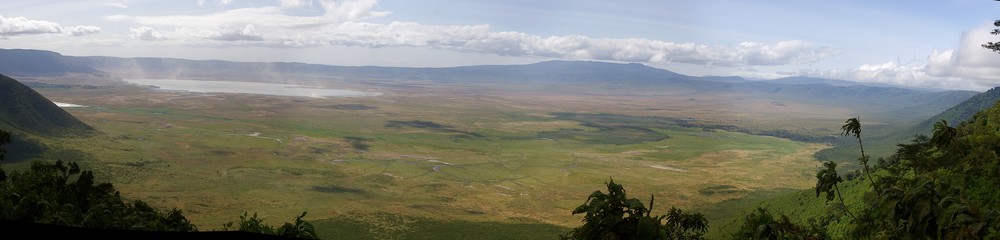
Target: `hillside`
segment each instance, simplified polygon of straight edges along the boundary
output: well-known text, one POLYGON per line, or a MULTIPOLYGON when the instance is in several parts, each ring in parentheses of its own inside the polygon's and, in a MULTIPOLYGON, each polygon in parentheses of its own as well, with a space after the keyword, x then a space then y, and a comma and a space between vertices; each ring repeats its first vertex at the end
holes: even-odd
POLYGON ((59 76, 74 73, 101 74, 101 72, 91 67, 74 63, 70 61, 64 56, 58 53, 48 51, 19 49, 0 49, 0 74, 11 76, 59 76))
MULTIPOLYGON (((1000 220, 996 214, 1000 207, 1000 193, 994 189, 1000 178, 996 173, 1000 168, 997 147, 1000 143, 1000 104, 990 98, 996 93, 996 88, 946 112, 958 116, 982 102, 995 102, 988 107, 975 112, 967 119, 961 119, 961 123, 950 129, 951 134, 941 134, 922 139, 914 139, 899 147, 897 153, 876 164, 872 174, 873 182, 858 174, 841 169, 838 174, 846 179, 839 187, 846 205, 857 218, 838 213, 837 200, 828 201, 819 197, 818 191, 811 189, 801 190, 753 203, 731 203, 713 211, 718 212, 729 211, 742 205, 745 213, 756 207, 764 207, 788 216, 795 222, 804 224, 812 219, 822 219, 833 220, 823 227, 836 239, 864 239, 879 235, 903 237, 900 239, 933 239, 935 235, 940 239, 997 239, 1000 220)), ((723 228, 716 232, 717 236, 726 236, 725 232, 731 232, 740 221, 739 216, 719 217, 723 228)), ((948 129, 938 129, 940 133, 950 132, 948 129)))
POLYGON ((0 74, 0 94, 0 128, 8 128, 42 136, 57 137, 92 134, 95 130, 57 106, 52 102, 35 91, 12 78, 0 74))
MULTIPOLYGON (((887 157, 892 154, 900 143, 906 143, 916 135, 931 135, 932 125, 941 120, 945 120, 952 126, 956 126, 963 122, 971 119, 976 113, 994 106, 1000 99, 1000 86, 971 97, 964 101, 912 126, 902 126, 878 128, 874 128, 866 132, 866 150, 873 154, 873 159, 880 157, 887 157)), ((834 143, 834 147, 820 151, 817 156, 824 160, 847 161, 855 158, 857 148, 856 143, 849 139, 844 138, 834 143)))
POLYGON ((996 87, 985 92, 976 95, 948 109, 943 112, 932 117, 914 126, 914 132, 919 133, 929 133, 934 123, 940 120, 945 120, 952 126, 957 126, 962 122, 970 119, 977 113, 993 106, 1000 100, 1000 87, 996 87))

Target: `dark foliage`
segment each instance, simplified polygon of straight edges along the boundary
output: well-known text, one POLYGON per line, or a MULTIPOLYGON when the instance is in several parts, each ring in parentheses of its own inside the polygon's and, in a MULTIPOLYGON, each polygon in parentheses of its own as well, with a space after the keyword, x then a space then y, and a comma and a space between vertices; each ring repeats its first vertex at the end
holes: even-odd
POLYGON ((582 226, 576 228, 566 235, 560 236, 565 239, 701 239, 708 227, 707 221, 701 213, 687 213, 675 208, 671 208, 667 215, 657 216, 651 216, 653 199, 650 200, 650 209, 646 208, 640 200, 627 197, 622 185, 616 184, 612 180, 607 183, 608 193, 596 191, 590 195, 585 203, 574 210, 573 214, 585 213, 582 226))
POLYGON ((67 164, 61 161, 51 163, 34 161, 27 171, 10 173, 0 184, 0 218, 18 221, 42 223, 93 228, 159 231, 180 231, 185 232, 198 230, 182 214, 180 210, 174 209, 164 212, 158 211, 141 201, 126 202, 109 183, 95 184, 93 172, 81 170, 78 164, 72 162, 67 164))
POLYGON ((322 108, 327 108, 341 110, 365 110, 376 109, 379 107, 375 107, 362 104, 340 104, 336 105, 322 106, 322 108))
POLYGON ((425 129, 443 132, 454 133, 461 134, 458 136, 473 137, 480 138, 485 137, 484 135, 472 132, 464 131, 456 129, 452 126, 444 125, 428 121, 413 120, 411 121, 398 121, 394 120, 392 121, 388 121, 385 125, 385 127, 398 128, 408 127, 415 128, 425 129))
MULTIPOLYGON (((276 228, 272 226, 265 224, 261 218, 258 218, 257 213, 255 213, 251 216, 244 212, 239 221, 237 230, 244 232, 266 234, 292 238, 313 239, 319 239, 312 224, 301 219, 307 214, 304 212, 295 218, 294 223, 286 223, 280 227, 276 228)), ((225 231, 233 229, 233 222, 229 222, 223 225, 225 231)))
POLYGON ((732 132, 738 132, 757 135, 770 136, 803 142, 824 143, 832 143, 837 140, 837 137, 828 135, 826 136, 820 136, 796 133, 785 129, 771 129, 767 130, 763 129, 753 129, 730 125, 708 124, 695 123, 684 119, 675 120, 682 127, 722 130, 732 132))
MULTIPOLYGON (((1000 52, 1000 42, 988 42, 982 45, 982 46, 995 52, 1000 52)), ((991 34, 996 35, 1000 35, 1000 28, 996 28, 991 31, 991 34)), ((994 23, 995 28, 996 27, 1000 27, 1000 20, 996 20, 994 23)))
POLYGON ((815 240, 830 239, 829 235, 824 227, 828 220, 822 221, 812 220, 807 228, 791 222, 787 216, 783 215, 776 219, 767 209, 759 208, 756 211, 745 216, 744 221, 737 232, 732 235, 732 239, 738 239, 743 240, 747 239, 760 240, 765 239, 769 240, 790 239, 815 240))
MULTIPOLYGON (((888 159, 881 159, 878 166, 884 173, 873 179, 873 189, 865 193, 863 209, 853 220, 848 235, 853 238, 866 239, 876 238, 899 239, 993 239, 1000 238, 1000 193, 995 188, 1000 182, 1000 103, 978 113, 969 121, 952 128, 945 119, 935 123, 932 138, 917 134, 909 144, 900 144, 896 153, 888 159)), ((818 184, 817 193, 830 190, 818 184)), ((824 168, 819 175, 830 170, 824 168)))
POLYGON ((360 151, 366 151, 370 148, 370 144, 366 144, 370 141, 370 139, 361 137, 356 137, 351 136, 347 137, 344 137, 344 140, 350 144, 353 149, 360 151))
POLYGON ((837 164, 831 161, 823 163, 823 168, 817 172, 817 183, 815 189, 816 193, 816 197, 820 197, 821 193, 825 193, 826 202, 832 201, 836 196, 840 201, 838 208, 842 209, 847 214, 854 218, 854 216, 848 209, 840 191, 839 184, 843 179, 838 174, 836 168, 837 164))
MULTIPOLYGON (((0 219, 39 229, 64 229, 68 231, 115 236, 139 236, 156 235, 133 231, 177 232, 196 232, 197 228, 186 219, 180 210, 159 211, 142 201, 125 201, 110 183, 95 183, 94 172, 81 170, 80 166, 74 162, 67 163, 60 160, 55 162, 33 162, 28 170, 7 174, 0 166, 0 219), (109 232, 98 229, 127 230, 134 232, 109 232), (64 226, 70 228, 58 228, 64 226)), ((293 223, 286 223, 277 229, 264 224, 256 215, 249 217, 245 214, 240 217, 240 231, 273 235, 284 237, 314 239, 318 238, 311 224, 303 220, 305 213, 296 217, 293 223)), ((0 131, 0 163, 4 158, 7 151, 2 147, 11 141, 10 132, 0 131)), ((176 235, 166 234, 162 236, 177 236, 182 238, 195 237, 194 235, 176 235)), ((238 235, 247 238, 263 238, 255 235, 238 235)), ((220 239, 237 235, 227 235, 219 234, 220 239)))

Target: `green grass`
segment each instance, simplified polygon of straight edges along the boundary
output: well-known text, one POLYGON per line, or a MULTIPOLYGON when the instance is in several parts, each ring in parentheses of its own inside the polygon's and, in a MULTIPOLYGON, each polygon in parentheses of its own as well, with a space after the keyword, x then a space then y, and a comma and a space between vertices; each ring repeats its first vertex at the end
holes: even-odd
POLYGON ((558 235, 570 232, 570 228, 538 223, 528 219, 513 219, 507 222, 479 222, 455 220, 438 220, 427 218, 419 218, 407 217, 386 213, 376 213, 363 216, 348 216, 330 219, 312 221, 318 235, 325 239, 527 239, 556 239, 558 235))
MULTIPOLYGON (((711 239, 726 239, 742 224, 742 217, 760 207, 766 208, 775 215, 785 214, 793 222, 805 225, 809 219, 831 214, 840 216, 839 220, 833 222, 826 226, 831 236, 836 239, 844 239, 850 217, 832 206, 840 201, 836 199, 828 202, 823 194, 817 197, 813 189, 797 190, 786 189, 786 190, 763 192, 757 192, 748 197, 724 202, 712 207, 703 209, 712 226, 706 236, 711 239)), ((850 211, 856 214, 861 212, 863 196, 870 188, 868 182, 860 178, 840 183, 840 189, 850 211)))
POLYGON ((551 113, 554 108, 525 109, 511 106, 485 106, 477 100, 445 101, 438 99, 326 99, 258 98, 251 96, 223 96, 188 98, 182 93, 146 93, 127 95, 119 102, 96 97, 72 102, 101 108, 71 109, 72 113, 106 134, 89 139, 62 143, 93 156, 92 165, 128 197, 142 199, 162 208, 178 207, 202 229, 211 230, 249 210, 267 219, 284 219, 306 210, 308 219, 337 236, 380 238, 382 222, 402 221, 406 231, 391 232, 393 237, 416 238, 540 238, 551 239, 580 223, 580 217, 569 214, 592 192, 600 189, 611 176, 637 196, 656 195, 656 214, 663 214, 670 206, 704 209, 722 202, 786 188, 809 188, 816 163, 811 154, 824 146, 771 137, 679 126, 669 118, 622 114, 551 113), (725 185, 708 195, 703 192, 725 185), (563 133, 557 137, 544 137, 551 133, 563 133), (379 216, 373 220, 354 216, 379 216))

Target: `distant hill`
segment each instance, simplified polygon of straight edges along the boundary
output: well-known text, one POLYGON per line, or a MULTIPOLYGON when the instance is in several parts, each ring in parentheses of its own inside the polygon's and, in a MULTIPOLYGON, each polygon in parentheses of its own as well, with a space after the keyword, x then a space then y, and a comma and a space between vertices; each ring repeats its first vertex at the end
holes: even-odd
POLYGON ((887 84, 864 82, 859 82, 843 80, 830 79, 796 76, 788 77, 771 80, 760 80, 764 82, 787 84, 826 84, 834 86, 862 86, 883 87, 902 88, 914 90, 929 91, 935 91, 935 89, 909 87, 887 84))
POLYGON ((11 76, 59 76, 74 73, 100 74, 101 72, 91 67, 74 63, 61 54, 49 51, 18 49, 0 49, 0 74, 11 76))
MULTIPOLYGON (((17 53, 16 57, 28 59, 48 59, 52 62, 62 63, 70 69, 80 68, 106 72, 125 78, 167 78, 232 80, 300 84, 332 82, 345 82, 389 88, 460 86, 499 90, 528 90, 552 92, 615 94, 644 94, 648 95, 681 94, 738 96, 748 98, 766 98, 778 101, 805 102, 860 110, 864 112, 880 114, 886 118, 904 119, 904 123, 915 123, 969 98, 978 93, 970 91, 929 91, 886 86, 874 86, 838 80, 799 77, 767 81, 751 81, 738 77, 707 76, 703 77, 689 76, 636 63, 629 64, 587 61, 549 61, 523 65, 491 65, 433 68, 354 66, 334 66, 314 64, 279 62, 236 62, 212 60, 192 60, 164 58, 73 57, 45 51, 24 50, 0 50, 0 59, 13 58, 4 54, 17 53)), ((66 69, 58 68, 50 72, 59 72, 66 69)))
POLYGON ((12 78, 0 74, 0 121, 0 128, 8 128, 42 136, 65 136, 84 135, 94 133, 94 129, 80 121, 35 91, 12 78))

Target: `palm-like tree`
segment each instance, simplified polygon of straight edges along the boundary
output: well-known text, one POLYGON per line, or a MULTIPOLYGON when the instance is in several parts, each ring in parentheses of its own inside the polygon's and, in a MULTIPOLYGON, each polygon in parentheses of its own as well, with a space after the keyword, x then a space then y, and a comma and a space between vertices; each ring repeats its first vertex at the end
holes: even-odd
POLYGON ((936 147, 941 148, 946 147, 951 144, 952 141, 957 134, 957 130, 953 127, 949 126, 948 122, 942 119, 933 125, 933 133, 931 141, 936 147))
MULTIPOLYGON (((842 135, 846 136, 853 135, 857 139, 861 153, 861 157, 857 160, 863 165, 865 174, 871 183, 872 187, 877 187, 870 174, 870 169, 868 165, 869 157, 865 154, 862 142, 861 133, 861 126, 859 116, 848 119, 842 127, 842 135)), ((881 198, 881 192, 877 188, 876 192, 881 198)))

